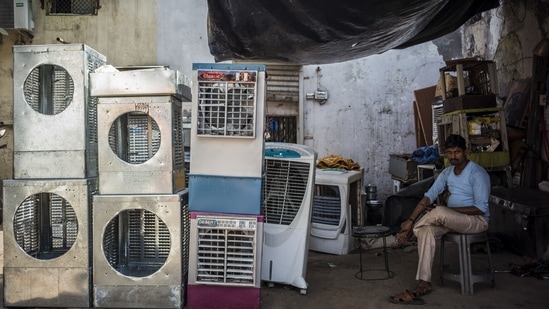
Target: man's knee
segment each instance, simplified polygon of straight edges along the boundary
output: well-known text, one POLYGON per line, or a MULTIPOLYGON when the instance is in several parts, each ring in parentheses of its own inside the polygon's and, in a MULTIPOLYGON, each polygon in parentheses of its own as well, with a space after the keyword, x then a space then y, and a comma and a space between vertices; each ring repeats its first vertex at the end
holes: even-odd
POLYGON ((434 235, 434 231, 433 226, 425 225, 417 227, 416 226, 413 230, 413 231, 415 235, 418 239, 432 235, 434 235))

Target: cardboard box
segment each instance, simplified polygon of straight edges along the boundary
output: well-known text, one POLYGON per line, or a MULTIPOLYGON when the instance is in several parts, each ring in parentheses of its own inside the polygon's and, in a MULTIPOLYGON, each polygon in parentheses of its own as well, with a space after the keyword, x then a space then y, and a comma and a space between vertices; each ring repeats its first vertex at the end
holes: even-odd
POLYGON ((417 180, 417 163, 410 160, 411 154, 390 154, 389 169, 389 173, 393 175, 394 177, 404 181, 417 180))
POLYGON ((479 108, 490 108, 497 107, 496 95, 464 95, 456 97, 450 98, 443 101, 443 112, 446 113, 458 110, 474 109, 479 108))

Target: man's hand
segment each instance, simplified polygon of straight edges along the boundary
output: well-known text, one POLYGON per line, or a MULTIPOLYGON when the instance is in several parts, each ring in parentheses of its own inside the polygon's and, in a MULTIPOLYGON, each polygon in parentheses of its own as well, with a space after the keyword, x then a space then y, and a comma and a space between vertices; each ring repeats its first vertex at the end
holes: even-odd
POLYGON ((401 226, 401 231, 407 231, 412 229, 414 221, 413 223, 412 220, 408 219, 402 222, 400 228, 401 226))

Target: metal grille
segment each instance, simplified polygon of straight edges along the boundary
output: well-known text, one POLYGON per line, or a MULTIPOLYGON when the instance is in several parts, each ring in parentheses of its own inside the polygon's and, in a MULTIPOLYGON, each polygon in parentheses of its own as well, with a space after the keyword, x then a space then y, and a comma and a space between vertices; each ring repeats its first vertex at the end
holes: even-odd
POLYGON ((51 0, 51 5, 50 9, 49 14, 67 14, 90 15, 97 15, 97 10, 100 6, 99 5, 99 0, 51 0))
POLYGON ((184 198, 181 209, 182 209, 181 218, 181 247, 180 251, 182 256, 182 271, 183 275, 188 274, 189 254, 190 246, 190 214, 188 206, 188 195, 184 195, 184 198))
POLYGON ((27 77, 25 81, 23 90, 25 99, 32 109, 40 113, 48 115, 55 115, 65 110, 73 99, 74 89, 74 85, 71 75, 63 68, 56 65, 40 65, 32 70, 27 77))
POLYGON ((123 115, 113 122, 109 132, 109 144, 114 153, 122 160, 131 164, 140 164, 146 162, 156 154, 159 149, 161 140, 161 134, 157 123, 148 115, 142 112, 131 112, 123 115))
MULTIPOLYGON (((88 108, 87 111, 88 115, 87 119, 88 123, 89 136, 88 139, 90 143, 97 143, 97 108, 98 98, 86 95, 88 108)), ((99 67, 105 64, 105 61, 97 57, 90 53, 87 58, 87 66, 88 72, 92 72, 99 67)))
POLYGON ((256 218, 226 218, 204 217, 197 217, 198 252, 197 263, 197 282, 213 284, 250 285, 255 285, 255 267, 257 220, 256 218))
POLYGON ((109 223, 105 228, 103 240, 102 245, 103 251, 108 262, 111 266, 115 266, 120 264, 120 254, 119 256, 120 241, 119 237, 120 221, 118 216, 115 216, 109 223))
POLYGON ((308 182, 310 164, 301 162, 267 159, 265 159, 265 178, 263 184, 263 213, 265 217, 265 223, 290 225, 295 218, 303 203, 308 182))
POLYGON ((69 202, 58 195, 51 193, 40 193, 27 197, 18 207, 14 217, 14 231, 15 239, 19 246, 30 256, 43 260, 51 259, 62 255, 70 249, 76 240, 78 232, 78 223, 76 215, 69 202))
POLYGON ((338 226, 341 218, 341 214, 342 204, 339 187, 338 186, 320 185, 315 185, 315 192, 313 197, 312 216, 312 222, 330 225, 334 226, 338 226))
POLYGON ((133 209, 122 212, 111 220, 105 229, 103 240, 103 249, 106 258, 110 265, 119 272, 125 275, 139 277, 147 276, 157 271, 165 262, 170 252, 171 244, 170 233, 165 223, 157 216, 153 213, 143 209, 133 209))
POLYGON ((128 237, 129 241, 129 262, 137 264, 146 263, 146 264, 158 262, 159 259, 163 261, 168 257, 170 248, 170 235, 166 225, 153 213, 145 210, 132 210, 128 212, 129 229, 129 233, 128 237))
POLYGON ((173 113, 172 119, 174 122, 172 133, 173 135, 172 146, 174 158, 174 169, 184 169, 185 167, 184 139, 183 132, 183 126, 182 111, 176 108, 173 113))
POLYGON ((198 87, 198 113, 197 117, 198 127, 197 134, 201 136, 209 136, 207 135, 234 137, 255 137, 256 92, 257 90, 255 80, 256 72, 245 72, 251 76, 247 82, 240 80, 240 75, 245 73, 236 72, 233 74, 215 72, 224 76, 231 76, 238 75, 238 82, 232 81, 209 81, 199 80, 198 87))
POLYGON ((185 180, 186 188, 188 188, 189 183, 190 165, 190 152, 185 152, 185 163, 184 167, 185 173, 185 180))
POLYGON ((265 130, 265 141, 272 142, 297 143, 297 116, 288 116, 284 117, 276 116, 268 116, 266 121, 265 130))

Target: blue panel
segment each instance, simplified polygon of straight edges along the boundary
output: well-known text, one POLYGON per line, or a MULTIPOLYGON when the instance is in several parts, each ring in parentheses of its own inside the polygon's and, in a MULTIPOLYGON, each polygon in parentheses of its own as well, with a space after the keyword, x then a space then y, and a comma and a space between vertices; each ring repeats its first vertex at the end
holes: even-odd
POLYGON ((264 152, 265 157, 287 158, 299 158, 302 156, 297 152, 292 150, 279 148, 266 148, 264 152))
POLYGON ((189 175, 189 211, 196 211, 241 214, 252 214, 257 215, 261 214, 261 192, 262 178, 244 177, 212 176, 210 175, 189 175))
POLYGON ((247 70, 262 71, 266 71, 266 66, 261 64, 233 64, 213 63, 192 63, 192 69, 195 70, 201 69, 202 70, 247 70))

